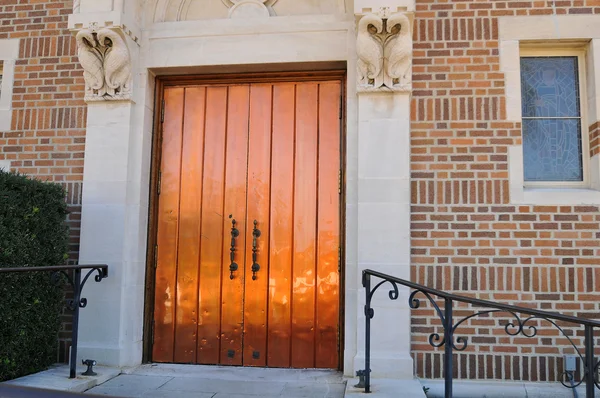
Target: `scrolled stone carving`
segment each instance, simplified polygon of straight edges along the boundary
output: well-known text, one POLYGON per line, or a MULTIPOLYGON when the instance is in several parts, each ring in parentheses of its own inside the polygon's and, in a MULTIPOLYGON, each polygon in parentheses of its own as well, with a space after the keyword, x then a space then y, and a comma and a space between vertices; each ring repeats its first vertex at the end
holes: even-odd
POLYGON ((80 6, 81 0, 74 0, 73 5, 73 13, 76 14, 80 13, 80 6))
POLYGON ((86 89, 85 101, 122 100, 129 100, 131 96, 131 64, 129 51, 126 42, 117 31, 106 28, 97 29, 94 25, 87 29, 80 30, 76 36, 79 60, 84 70, 84 77, 86 89))
POLYGON ((402 13, 397 13, 390 16, 387 20, 387 31, 389 35, 386 45, 386 80, 385 85, 392 89, 402 91, 411 89, 412 75, 412 32, 410 28, 410 22, 406 15, 402 13))
POLYGON ((388 10, 384 9, 377 13, 370 13, 365 15, 359 20, 357 30, 357 53, 358 91, 410 91, 412 87, 412 32, 410 20, 405 13, 394 13, 390 15, 388 10))
POLYGON ((384 54, 381 40, 378 36, 383 32, 384 23, 382 18, 374 14, 368 14, 361 18, 358 24, 357 40, 358 70, 358 81, 359 89, 366 90, 379 87, 383 84, 382 75, 384 59, 384 54))

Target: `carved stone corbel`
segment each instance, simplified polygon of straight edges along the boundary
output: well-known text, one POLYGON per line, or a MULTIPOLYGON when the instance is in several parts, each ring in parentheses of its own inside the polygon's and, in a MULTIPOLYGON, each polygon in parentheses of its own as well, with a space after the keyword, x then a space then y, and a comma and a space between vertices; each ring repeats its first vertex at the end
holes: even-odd
POLYGON ((99 28, 93 23, 89 28, 81 29, 76 36, 79 60, 84 70, 85 90, 85 101, 131 100, 131 82, 132 78, 130 53, 124 38, 118 30, 107 28, 99 28))
POLYGON ((368 13, 359 18, 357 29, 357 70, 358 74, 357 81, 357 88, 359 92, 370 91, 411 91, 412 87, 412 29, 409 14, 400 12, 390 14, 388 9, 383 8, 377 13, 368 13))

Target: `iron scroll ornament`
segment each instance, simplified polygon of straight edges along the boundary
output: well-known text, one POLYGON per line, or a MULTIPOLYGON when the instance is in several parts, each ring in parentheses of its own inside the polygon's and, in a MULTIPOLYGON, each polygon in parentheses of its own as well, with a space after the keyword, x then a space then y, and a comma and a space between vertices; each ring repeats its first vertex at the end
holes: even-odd
POLYGON ((108 277, 108 272, 106 268, 98 267, 92 267, 80 282, 75 278, 74 280, 65 270, 56 271, 51 274, 51 281, 56 286, 60 286, 61 282, 62 281, 66 280, 74 293, 74 299, 70 299, 66 300, 66 307, 71 311, 75 311, 77 301, 79 301, 79 308, 85 308, 87 305, 87 298, 81 297, 81 294, 86 283, 90 276, 95 272, 97 273, 94 277, 95 282, 99 282, 108 277))
MULTIPOLYGON (((533 338, 537 336, 538 328, 530 322, 534 320, 546 321, 551 324, 567 339, 581 361, 585 364, 585 359, 580 350, 563 328, 559 326, 556 322, 548 318, 534 315, 523 319, 514 311, 502 310, 483 310, 462 318, 452 326, 452 336, 456 338, 452 342, 452 349, 460 352, 465 350, 468 346, 468 338, 464 336, 455 336, 458 327, 469 319, 494 313, 510 313, 515 320, 507 322, 504 326, 505 333, 511 336, 516 336, 521 335, 527 338, 533 338)), ((420 307, 420 300, 414 296, 420 293, 424 295, 429 301, 435 310, 442 324, 446 325, 446 320, 441 310, 430 294, 422 290, 417 289, 412 292, 409 297, 409 308, 416 309, 420 307)), ((443 347, 447 340, 443 338, 438 333, 434 332, 428 338, 429 344, 433 347, 438 348, 443 347)), ((583 383, 584 378, 574 384, 566 384, 572 375, 567 371, 562 371, 560 382, 563 386, 569 388, 575 388, 583 383)), ((599 389, 597 373, 600 366, 600 360, 595 366, 595 383, 599 389)))
POLYGON ((595 388, 600 389, 600 362, 594 359, 594 328, 600 329, 600 322, 590 319, 489 301, 452 294, 371 270, 363 270, 362 281, 366 296, 365 313, 366 318, 365 329, 365 370, 361 370, 364 381, 365 392, 370 393, 370 363, 371 319, 375 316, 371 304, 374 293, 385 283, 389 283, 392 288, 387 295, 392 300, 397 300, 399 295, 398 285, 413 289, 408 299, 410 309, 418 309, 422 303, 415 296, 420 293, 430 302, 443 326, 443 338, 438 332, 431 333, 428 340, 431 346, 437 348, 444 347, 445 397, 452 397, 453 350, 464 351, 468 346, 468 338, 463 336, 454 336, 461 325, 470 319, 498 312, 510 314, 513 319, 502 325, 509 336, 521 335, 527 338, 537 337, 539 324, 533 322, 548 322, 565 337, 583 364, 580 374, 582 379, 574 383, 574 373, 570 371, 563 371, 559 378, 562 385, 571 389, 581 385, 585 380, 586 396, 593 397, 595 388), (585 327, 585 353, 582 353, 568 333, 558 322, 562 322, 585 327), (453 322, 453 302, 459 302, 491 309, 479 311, 453 322), (371 277, 383 279, 371 289, 371 277), (434 300, 434 296, 444 300, 444 309, 434 300))

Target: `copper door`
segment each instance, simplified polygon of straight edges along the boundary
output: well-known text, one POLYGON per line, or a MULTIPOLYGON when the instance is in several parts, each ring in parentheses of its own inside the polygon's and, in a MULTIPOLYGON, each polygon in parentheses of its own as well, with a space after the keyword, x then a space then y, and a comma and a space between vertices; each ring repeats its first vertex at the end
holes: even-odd
POLYGON ((163 362, 306 368, 338 368, 339 294, 340 198, 339 194, 341 85, 339 81, 267 84, 263 83, 166 88, 159 185, 156 280, 152 360, 163 362))

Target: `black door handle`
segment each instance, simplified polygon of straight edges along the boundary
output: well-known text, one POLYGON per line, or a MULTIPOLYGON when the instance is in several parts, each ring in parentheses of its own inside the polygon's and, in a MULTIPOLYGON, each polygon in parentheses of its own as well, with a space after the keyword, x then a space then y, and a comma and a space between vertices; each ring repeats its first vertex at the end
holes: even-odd
POLYGON ((257 258, 257 253, 258 249, 257 244, 257 238, 261 236, 261 231, 257 228, 257 224, 258 224, 257 220, 254 220, 254 226, 252 234, 253 235, 252 254, 252 265, 251 269, 253 273, 252 279, 255 280, 257 279, 257 273, 260 269, 260 265, 256 262, 257 258))
POLYGON ((238 264, 234 261, 235 259, 235 247, 236 239, 239 235, 239 231, 236 227, 236 220, 234 219, 232 220, 231 237, 230 260, 231 262, 229 267, 230 273, 230 279, 233 280, 234 278, 234 272, 238 270, 238 264))

